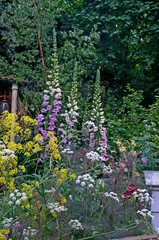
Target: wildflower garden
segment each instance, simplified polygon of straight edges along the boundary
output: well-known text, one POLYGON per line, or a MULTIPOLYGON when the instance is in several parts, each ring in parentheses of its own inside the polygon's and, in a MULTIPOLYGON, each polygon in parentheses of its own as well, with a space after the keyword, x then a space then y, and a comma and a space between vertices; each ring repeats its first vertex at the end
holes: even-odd
MULTIPOLYGON (((94 240, 119 239, 129 236, 137 236, 157 234, 158 230, 153 228, 151 223, 152 217, 151 206, 154 202, 151 196, 151 190, 145 185, 144 170, 159 170, 159 97, 156 82, 152 104, 143 103, 145 91, 139 89, 135 89, 130 82, 123 83, 123 95, 118 96, 113 88, 103 89, 103 75, 102 68, 105 60, 100 60, 102 52, 97 56, 94 41, 99 40, 98 23, 90 32, 88 37, 79 31, 61 32, 68 39, 59 41, 59 50, 57 47, 58 35, 54 27, 51 41, 52 47, 51 55, 45 44, 45 30, 41 27, 43 36, 42 49, 40 31, 38 37, 42 62, 42 72, 45 82, 40 82, 39 65, 34 68, 37 57, 34 51, 32 53, 27 50, 27 55, 23 55, 16 45, 17 57, 11 67, 16 76, 16 70, 20 77, 22 68, 24 72, 23 77, 36 79, 36 73, 38 83, 32 92, 28 85, 22 84, 19 91, 23 104, 25 114, 13 113, 4 110, 0 117, 0 240, 83 240, 90 239, 94 240), (28 54, 32 60, 27 62, 28 54), (48 52, 49 57, 44 60, 48 52), (81 80, 84 75, 85 82, 81 80)), ((15 6, 26 7, 20 18, 25 18, 25 14, 32 10, 36 17, 38 28, 41 15, 45 21, 42 8, 37 8, 42 4, 49 17, 52 6, 52 1, 39 1, 36 7, 36 1, 24 3, 14 3, 6 5, 1 1, 5 11, 2 15, 4 19, 11 9, 14 16, 15 6), (45 6, 49 2, 49 9, 45 6)), ((77 10, 84 5, 83 1, 64 1, 65 3, 54 1, 55 26, 59 27, 56 21, 62 13, 73 16, 73 8, 77 10)), ((102 1, 95 1, 97 13, 102 1)), ((118 66, 110 60, 111 56, 107 56, 115 70, 118 66)), ((139 44, 135 42, 131 46, 131 53, 134 51, 133 46, 139 44)), ((25 39, 24 45, 26 49, 29 40, 25 39)), ((139 56, 134 55, 134 60, 139 61, 139 56)), ((149 69, 152 62, 150 62, 145 71, 149 69)), ((140 68, 137 62, 134 69, 140 68)), ((112 1, 115 5, 119 1, 112 1)), ((63 25, 65 19, 61 17, 63 25)), ((150 56, 145 61, 150 61, 150 56)), ((5 38, 1 30, 0 34, 5 38)), ((131 61, 131 54, 128 59, 131 61)))

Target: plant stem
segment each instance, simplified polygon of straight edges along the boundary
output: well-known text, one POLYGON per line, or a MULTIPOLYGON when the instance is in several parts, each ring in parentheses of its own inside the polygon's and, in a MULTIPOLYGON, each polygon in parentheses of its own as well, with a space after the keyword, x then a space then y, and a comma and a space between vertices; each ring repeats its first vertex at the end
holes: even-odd
POLYGON ((33 0, 34 6, 36 9, 36 18, 38 29, 38 38, 40 51, 42 63, 44 75, 45 81, 46 84, 47 82, 47 75, 45 63, 44 58, 42 46, 42 42, 41 37, 40 27, 38 26, 40 26, 39 21, 38 12, 36 2, 36 0, 33 0))
POLYGON ((47 240, 47 218, 48 212, 46 200, 45 195, 45 190, 44 192, 45 186, 44 188, 44 183, 42 183, 43 199, 44 199, 45 209, 45 230, 44 239, 47 240))

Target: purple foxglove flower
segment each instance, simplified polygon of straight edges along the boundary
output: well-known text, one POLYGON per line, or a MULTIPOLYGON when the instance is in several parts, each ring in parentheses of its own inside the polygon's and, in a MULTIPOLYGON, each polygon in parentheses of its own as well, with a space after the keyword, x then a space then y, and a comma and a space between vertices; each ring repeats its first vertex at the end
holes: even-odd
POLYGON ((62 123, 61 122, 60 127, 64 127, 64 124, 62 123))
POLYGON ((44 153, 44 157, 47 157, 47 153, 44 153))
POLYGON ((38 160, 38 163, 43 162, 43 161, 40 157, 38 160))
POLYGON ((49 125, 54 125, 54 124, 57 120, 56 118, 56 121, 51 120, 48 124, 49 125))
POLYGON ((43 154, 40 154, 40 158, 43 158, 43 154))
POLYGON ((55 126, 49 126, 47 129, 50 131, 54 130, 55 126))
POLYGON ((39 121, 38 120, 37 125, 43 125, 43 123, 39 121))
POLYGON ((44 113, 48 110, 43 108, 42 108, 41 112, 44 113))
POLYGON ((45 101, 48 100, 49 100, 49 96, 45 94, 43 97, 45 101))
POLYGON ((70 121, 67 121, 68 125, 70 126, 74 126, 74 123, 70 121))
POLYGON ((55 95, 55 99, 60 99, 61 97, 61 93, 60 92, 55 95))
POLYGON ((72 122, 78 122, 77 119, 73 119, 72 122))
POLYGON ((40 121, 44 120, 44 118, 43 114, 39 114, 37 117, 38 120, 40 121))
POLYGON ((40 127, 39 130, 41 133, 43 131, 43 127, 40 127))
POLYGON ((73 113, 72 111, 72 115, 75 116, 79 116, 79 114, 78 113, 74 111, 73 113))
POLYGON ((44 130, 40 132, 45 135, 48 133, 46 132, 48 131, 44 130))
POLYGON ((61 109, 61 106, 60 105, 56 105, 56 109, 59 110, 61 109))
POLYGON ((54 100, 53 102, 54 106, 61 104, 62 104, 61 101, 54 100))
POLYGON ((67 140, 65 139, 61 141, 64 143, 67 143, 67 140))
POLYGON ((52 110, 52 113, 55 115, 53 116, 57 116, 59 111, 59 109, 56 109, 52 110))
POLYGON ((47 106, 48 104, 49 103, 44 101, 42 104, 43 107, 47 106))
POLYGON ((43 139, 47 139, 47 136, 45 135, 43 135, 43 139))
POLYGON ((54 115, 49 115, 50 120, 55 121, 53 122, 57 121, 57 119, 54 115))
POLYGON ((47 110, 51 110, 52 106, 50 105, 48 105, 47 108, 47 110))

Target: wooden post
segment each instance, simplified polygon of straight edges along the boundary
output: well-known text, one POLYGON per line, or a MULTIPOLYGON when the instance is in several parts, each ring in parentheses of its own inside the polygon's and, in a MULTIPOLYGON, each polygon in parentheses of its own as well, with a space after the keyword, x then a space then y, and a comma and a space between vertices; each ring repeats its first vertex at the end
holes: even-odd
POLYGON ((11 109, 11 113, 17 113, 17 97, 18 85, 14 84, 12 84, 12 102, 11 109))
MULTIPOLYGON (((17 97, 18 85, 14 84, 12 84, 12 95, 11 108, 11 112, 12 114, 17 113, 17 97)), ((12 142, 15 141, 15 137, 14 134, 12 134, 11 139, 12 142)))

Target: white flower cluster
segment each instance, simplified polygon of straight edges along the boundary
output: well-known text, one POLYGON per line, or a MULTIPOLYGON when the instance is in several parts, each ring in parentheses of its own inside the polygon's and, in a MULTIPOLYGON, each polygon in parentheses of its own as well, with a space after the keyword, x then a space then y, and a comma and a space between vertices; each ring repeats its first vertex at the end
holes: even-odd
POLYGON ((105 151, 105 147, 100 146, 100 147, 97 148, 97 151, 101 152, 100 153, 104 151, 105 151))
POLYGON ((146 209, 141 209, 143 210, 138 210, 137 213, 138 214, 142 215, 144 217, 149 217, 154 218, 151 213, 151 211, 149 211, 146 209))
POLYGON ((94 122, 90 121, 86 121, 84 124, 85 127, 91 131, 93 130, 95 132, 99 129, 95 126, 94 122))
POLYGON ((108 166, 104 165, 103 168, 103 173, 106 174, 111 174, 113 171, 110 166, 108 166))
POLYGON ((62 212, 67 211, 67 208, 63 206, 62 206, 57 202, 53 203, 49 203, 48 206, 48 207, 51 213, 57 212, 58 213, 62 212))
POLYGON ((133 195, 135 199, 136 197, 140 202, 153 203, 153 200, 150 196, 146 189, 137 189, 137 191, 134 191, 133 195))
POLYGON ((76 220, 70 220, 70 222, 68 223, 71 227, 72 229, 77 230, 82 230, 83 229, 82 225, 79 221, 75 219, 76 220))
POLYGON ((66 148, 60 153, 73 154, 73 151, 70 150, 70 148, 66 148))
POLYGON ((26 197, 27 199, 26 193, 22 192, 22 193, 18 191, 20 190, 16 189, 15 189, 13 193, 10 193, 9 197, 10 201, 7 203, 11 206, 12 205, 20 205, 22 201, 25 201, 26 197))
POLYGON ((100 159, 100 155, 96 152, 92 151, 87 153, 86 154, 87 159, 89 159, 93 161, 94 162, 95 161, 99 161, 100 159))
POLYGON ((51 189, 49 190, 44 190, 45 193, 50 193, 55 192, 55 188, 51 187, 51 189))
POLYGON ((119 199, 116 193, 112 192, 108 193, 109 192, 105 192, 104 194, 106 197, 110 197, 118 202, 119 202, 119 199))
POLYGON ((94 187, 93 183, 94 185, 94 180, 89 174, 85 174, 81 176, 78 176, 77 181, 76 179, 76 184, 80 184, 82 187, 87 186, 90 188, 93 188, 94 187))
MULTIPOLYGON (((3 160, 7 160, 9 158, 13 159, 14 157, 15 159, 15 152, 13 150, 7 149, 5 145, 4 144, 0 144, 0 150, 1 148, 0 153, 0 155, 2 159, 3 160)), ((2 143, 1 140, 0 143, 2 143)))
POLYGON ((10 227, 13 222, 13 218, 7 218, 3 220, 2 223, 3 227, 6 229, 10 227))
POLYGON ((37 231, 36 230, 31 228, 32 227, 28 227, 28 228, 23 230, 23 235, 24 237, 25 235, 24 240, 30 240, 30 237, 33 237, 37 235, 37 231), (29 238, 28 239, 28 237, 29 237, 29 238))

